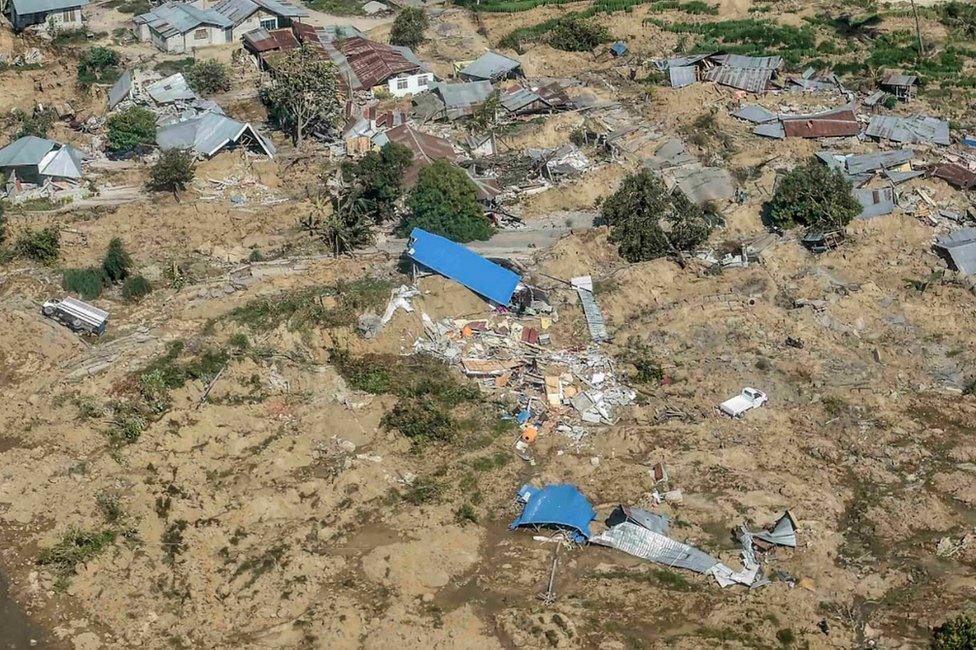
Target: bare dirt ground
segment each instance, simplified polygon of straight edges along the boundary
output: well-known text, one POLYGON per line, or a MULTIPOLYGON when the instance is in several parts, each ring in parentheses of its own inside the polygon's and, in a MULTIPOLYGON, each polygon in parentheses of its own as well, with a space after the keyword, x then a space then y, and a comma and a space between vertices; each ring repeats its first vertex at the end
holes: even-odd
MULTIPOLYGON (((195 186, 178 201, 168 195, 48 213, 11 213, 11 231, 57 223, 63 229, 59 268, 98 264, 110 238, 119 236, 155 290, 140 303, 126 303, 114 288, 94 302, 112 313, 108 336, 83 339, 39 315, 40 302, 63 293, 59 270, 16 259, 0 265, 0 486, 0 565, 18 612, 0 615, 25 640, 44 630, 46 647, 69 648, 714 648, 915 648, 927 645, 931 627, 971 605, 976 587, 976 447, 972 440, 976 398, 961 391, 974 378, 975 296, 956 281, 931 277, 945 266, 931 251, 933 228, 903 213, 852 225, 849 241, 833 252, 814 257, 787 234, 764 251, 762 262, 718 273, 666 260, 627 265, 591 218, 628 169, 605 161, 584 176, 519 202, 530 228, 500 234, 478 250, 521 257, 531 281, 548 290, 559 317, 552 330, 552 348, 582 348, 590 343, 578 298, 560 280, 591 273, 613 338, 603 346, 629 376, 638 342, 661 364, 665 382, 634 385, 640 396, 613 425, 595 428, 578 444, 553 431, 539 435, 530 466, 513 453, 514 432, 498 423, 512 405, 487 399, 450 441, 418 447, 382 420, 399 404, 395 395, 356 390, 341 371, 343 358, 407 354, 424 331, 421 318, 493 318, 483 299, 441 277, 423 277, 413 313, 398 312, 377 339, 363 340, 354 324, 363 307, 341 312, 358 279, 403 283, 395 244, 334 260, 298 229, 307 184, 315 183, 325 159, 302 160, 286 147, 277 163, 226 153, 200 165, 195 186), (655 566, 614 550, 589 546, 561 551, 553 605, 541 602, 555 546, 509 530, 519 485, 577 484, 604 518, 617 503, 650 507, 652 490, 678 489, 683 498, 655 507, 675 520, 672 534, 738 567, 734 526, 767 527, 788 507, 798 522, 799 546, 766 555, 770 585, 721 589, 709 578, 655 566), (150 366, 188 374, 163 397, 135 441, 118 443, 125 402, 146 391, 141 378, 150 366), (234 310, 261 310, 338 282, 339 289, 302 308, 323 318, 265 325, 234 310), (114 537, 68 571, 38 560, 74 530, 114 537), (767 391, 770 404, 735 421, 717 415, 714 406, 745 386, 767 391), (222 369, 214 385, 185 369, 217 357, 222 369), (654 485, 649 469, 662 460, 669 472, 667 485, 654 485)), ((711 111, 728 142, 693 145, 694 154, 736 170, 766 164, 710 242, 717 247, 767 233, 759 218, 777 170, 818 151, 819 143, 761 141, 727 114, 736 106, 730 94, 705 85, 646 93, 606 58, 534 46, 522 57, 530 74, 603 76, 593 93, 623 99, 655 129, 687 137, 696 117, 711 111)), ((478 54, 512 28, 557 15, 564 7, 547 7, 519 14, 486 16, 484 37, 468 13, 451 7, 431 27, 440 37, 420 48, 439 70, 478 54)), ((77 97, 68 59, 49 58, 41 70, 0 72, 0 109, 31 109, 37 84, 96 113, 103 98, 77 97)), ((647 8, 604 18, 649 56, 670 51, 677 39, 641 22, 647 8)), ((568 113, 503 138, 510 149, 562 145, 583 118, 568 113)), ((917 182, 941 205, 965 205, 961 194, 930 178, 917 182)), ((142 187, 145 170, 138 166, 98 172, 113 184, 142 187)), ((836 100, 776 94, 758 100, 771 108, 836 100)), ((722 17, 747 17, 750 1, 719 2, 722 17)), ((875 146, 847 140, 833 145, 866 152, 875 146)), ((261 111, 243 98, 240 111, 261 111)))

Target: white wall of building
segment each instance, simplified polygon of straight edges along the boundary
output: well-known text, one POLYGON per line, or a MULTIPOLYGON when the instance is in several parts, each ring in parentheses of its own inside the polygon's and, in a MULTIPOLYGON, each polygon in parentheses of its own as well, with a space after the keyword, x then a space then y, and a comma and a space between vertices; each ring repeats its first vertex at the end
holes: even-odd
POLYGON ((387 82, 388 89, 391 95, 395 97, 401 97, 412 94, 417 94, 428 91, 430 86, 434 81, 434 77, 433 73, 427 72, 410 75, 405 75, 392 78, 387 82))

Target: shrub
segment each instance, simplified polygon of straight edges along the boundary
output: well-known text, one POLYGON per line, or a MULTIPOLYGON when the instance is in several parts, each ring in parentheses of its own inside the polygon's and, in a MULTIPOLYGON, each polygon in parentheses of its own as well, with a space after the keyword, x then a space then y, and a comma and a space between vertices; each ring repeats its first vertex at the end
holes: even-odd
POLYGON ((477 240, 485 240, 491 236, 493 229, 478 200, 476 186, 462 169, 446 161, 439 160, 421 170, 418 180, 408 199, 410 214, 404 221, 399 230, 406 235, 412 228, 417 227, 462 243, 477 240))
POLYGON ((127 278, 123 284, 122 291, 122 297, 129 302, 135 302, 140 300, 152 291, 151 283, 144 277, 140 275, 135 275, 127 278))
POLYGON ((976 647, 976 622, 967 615, 959 615, 934 628, 931 646, 932 650, 970 650, 976 647))
POLYGON ((20 125, 19 129, 15 135, 15 139, 27 136, 33 136, 41 138, 45 138, 55 119, 56 115, 54 111, 50 109, 36 110, 30 114, 20 112, 18 116, 20 125))
POLYGON ((125 250, 122 240, 118 237, 111 239, 102 263, 102 269, 107 279, 115 284, 124 281, 128 276, 132 263, 132 259, 125 250))
POLYGON ((189 84, 194 90, 205 95, 209 95, 230 90, 231 84, 230 67, 214 59, 208 59, 194 64, 187 70, 186 77, 189 84))
POLYGON ((567 17, 557 22, 549 33, 548 44, 554 48, 565 51, 591 51, 598 45, 610 40, 611 36, 606 27, 578 17, 567 17))
POLYGON ((96 83, 109 83, 114 82, 119 73, 118 66, 121 61, 119 53, 108 48, 97 46, 85 51, 80 58, 77 68, 77 81, 80 86, 86 87, 96 83))
POLYGON ((424 40, 424 33, 428 26, 428 18, 422 9, 407 7, 402 10, 393 23, 390 34, 389 42, 394 45, 406 46, 412 49, 418 47, 424 40))
POLYGON ((402 195, 403 173, 413 160, 413 153, 409 148, 398 143, 390 142, 383 146, 380 151, 371 151, 354 163, 348 163, 343 166, 343 177, 358 188, 357 199, 363 201, 365 210, 375 223, 380 223, 392 219, 395 214, 395 205, 402 195))
POLYGON ((970 3, 953 0, 938 7, 938 13, 940 21, 947 26, 958 30, 965 36, 969 38, 976 38, 976 6, 970 3))
POLYGON ((113 531, 94 532, 72 527, 62 537, 56 544, 41 551, 37 561, 39 565, 52 566, 62 576, 74 573, 77 565, 90 560, 115 541, 116 535, 113 531))
POLYGON ((768 206, 769 221, 774 227, 788 228, 797 224, 805 226, 831 230, 843 228, 862 210, 852 193, 852 185, 839 170, 832 170, 817 161, 811 161, 792 170, 780 181, 768 206))
POLYGON ((62 283, 63 287, 66 291, 78 294, 82 299, 89 300, 94 299, 100 296, 104 285, 105 277, 102 269, 88 267, 90 268, 78 268, 64 269, 62 273, 62 283))
POLYGON ((60 232, 56 226, 51 226, 36 230, 30 229, 20 233, 15 244, 15 250, 18 255, 28 258, 46 265, 52 265, 57 262, 60 252, 60 232))
POLYGON ((157 191, 170 191, 176 196, 185 189, 195 176, 196 166, 194 156, 189 150, 177 149, 170 149, 162 152, 157 160, 151 167, 149 171, 149 180, 147 184, 150 190, 157 191))
POLYGON ((154 114, 146 108, 134 106, 110 116, 107 122, 108 132, 108 148, 115 152, 130 151, 138 147, 152 145, 155 141, 156 126, 154 114))
POLYGON ((610 228, 610 239, 617 244, 621 256, 632 263, 690 251, 705 242, 714 224, 711 218, 701 207, 694 204, 680 192, 669 193, 661 181, 646 169, 625 178, 620 188, 602 203, 602 218, 610 228))

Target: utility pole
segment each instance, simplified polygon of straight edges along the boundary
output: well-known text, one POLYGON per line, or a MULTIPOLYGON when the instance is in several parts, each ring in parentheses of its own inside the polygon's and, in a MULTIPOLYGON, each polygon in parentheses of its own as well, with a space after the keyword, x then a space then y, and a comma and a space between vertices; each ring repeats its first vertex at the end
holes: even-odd
POLYGON ((918 54, 917 61, 920 62, 924 55, 924 46, 920 26, 919 14, 915 0, 911 0, 911 4, 915 22, 918 45, 918 54))

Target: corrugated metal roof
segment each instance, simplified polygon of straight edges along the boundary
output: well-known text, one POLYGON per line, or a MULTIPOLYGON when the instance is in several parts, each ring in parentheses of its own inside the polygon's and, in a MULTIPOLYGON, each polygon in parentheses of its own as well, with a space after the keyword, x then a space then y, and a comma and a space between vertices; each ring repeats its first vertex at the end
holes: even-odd
POLYGON ((892 213, 895 207, 894 189, 888 187, 877 189, 855 189, 853 194, 862 207, 862 211, 857 217, 863 220, 885 215, 892 213))
POLYGON ((182 73, 176 73, 170 76, 148 85, 145 89, 152 99, 158 104, 163 104, 196 99, 196 94, 189 86, 182 73))
POLYGON ((935 248, 948 256, 956 270, 968 275, 976 274, 976 228, 967 227, 936 237, 935 248))
POLYGON ((779 56, 759 57, 755 57, 736 54, 728 54, 724 55, 718 55, 711 57, 717 62, 725 66, 743 69, 754 69, 777 70, 783 66, 783 58, 779 56))
POLYGON ((866 131, 867 135, 876 138, 906 143, 932 143, 946 146, 950 144, 948 122, 937 118, 921 115, 915 115, 907 118, 892 116, 873 116, 866 131))
POLYGON ((204 10, 186 3, 168 2, 134 18, 137 23, 144 23, 166 38, 179 34, 184 34, 202 25, 211 25, 226 29, 232 27, 233 23, 220 14, 210 9, 204 10))
POLYGON ((59 146, 56 142, 34 136, 24 136, 12 142, 0 150, 0 167, 29 166, 38 165, 51 150, 59 146))
POLYGON ((710 201, 723 201, 732 197, 734 193, 731 176, 726 169, 715 167, 704 167, 698 164, 694 164, 673 169, 667 174, 675 179, 677 186, 688 199, 696 204, 701 205, 710 201))
POLYGON ((610 46, 610 50, 613 54, 617 56, 621 56, 627 53, 628 49, 627 45, 622 41, 617 41, 610 46))
POLYGON ((830 137, 847 137, 857 135, 861 130, 861 126, 858 122, 853 109, 846 107, 832 111, 813 115, 799 116, 781 119, 785 135, 789 137, 813 138, 830 137))
POLYGON ((274 15, 290 18, 304 17, 309 15, 307 10, 302 7, 296 6, 281 0, 222 0, 211 7, 214 11, 232 21, 235 26, 240 24, 260 8, 274 15))
POLYGON ((851 174, 856 174, 899 166, 911 161, 915 153, 910 150, 893 150, 889 151, 875 152, 864 154, 851 154, 846 157, 845 164, 847 172, 851 174))
POLYGON ((481 104, 494 92, 490 81, 474 81, 459 83, 439 83, 433 86, 432 90, 442 99, 446 108, 450 110, 467 109, 481 104))
POLYGON ((44 13, 56 11, 61 11, 73 8, 85 6, 89 4, 89 0, 11 0, 11 4, 16 11, 18 15, 24 15, 36 13, 44 13))
POLYGON ((909 75, 893 72, 889 72, 882 80, 881 84, 885 86, 902 87, 907 87, 915 85, 918 81, 918 77, 914 75, 909 75))
POLYGON ((935 166, 931 172, 933 176, 943 179, 952 185, 963 190, 968 190, 976 186, 976 173, 964 166, 957 163, 946 162, 935 166))
POLYGON ((882 90, 878 90, 873 93, 866 98, 863 103, 867 106, 872 107, 876 105, 885 97, 886 93, 882 90))
POLYGON ((247 33, 243 37, 244 44, 250 49, 259 54, 270 51, 287 51, 298 48, 300 45, 291 28, 286 28, 267 31, 263 28, 259 28, 247 33))
POLYGON ((774 68, 750 68, 731 66, 719 66, 705 72, 705 78, 719 84, 756 93, 765 93, 774 74, 774 68))
POLYGON ((329 43, 327 49, 332 59, 340 68, 342 72, 351 73, 347 78, 352 89, 368 89, 380 84, 397 75, 421 71, 423 67, 412 51, 408 48, 400 46, 393 46, 375 42, 361 37, 355 36, 329 43))
POLYGON ((243 135, 248 135, 254 139, 269 157, 273 157, 275 150, 271 142, 261 135, 248 123, 243 123, 223 115, 209 112, 198 117, 170 124, 159 128, 156 137, 157 143, 162 150, 177 148, 182 149, 190 149, 202 156, 211 157, 228 145, 237 142, 243 135))
POLYGON ((679 66, 669 68, 670 83, 673 88, 682 88, 694 84, 697 80, 695 66, 679 66))
POLYGON ((500 102, 503 107, 510 112, 516 113, 531 107, 534 103, 539 102, 545 104, 548 108, 548 103, 538 94, 528 89, 520 88, 513 92, 507 93, 500 98, 500 102))
POLYGON ((82 178, 80 151, 77 156, 73 154, 73 149, 67 146, 49 152, 44 158, 38 166, 38 173, 42 175, 62 178, 77 179, 82 178))
POLYGON ((773 121, 777 119, 777 115, 761 106, 755 105, 747 105, 742 107, 731 115, 731 116, 757 124, 762 124, 773 121))
POLYGON ((404 124, 385 131, 381 139, 376 141, 381 147, 385 141, 395 142, 409 148, 414 154, 412 164, 404 171, 403 181, 406 186, 411 186, 416 183, 420 170, 438 159, 453 161, 457 155, 450 141, 436 136, 418 131, 404 124))
POLYGON ((490 50, 476 59, 460 71, 461 76, 474 79, 495 80, 521 70, 521 62, 491 51, 490 50))
POLYGON ((782 139, 786 137, 786 134, 783 125, 780 121, 775 121, 758 125, 753 129, 753 133, 760 136, 773 138, 776 139, 782 139))
POLYGON ((685 67, 692 66, 712 56, 712 54, 698 54, 689 56, 675 57, 664 60, 662 69, 668 69, 678 67, 685 67))
POLYGON ((407 253, 415 262, 461 284, 481 296, 501 305, 508 305, 521 278, 511 271, 486 259, 467 248, 450 240, 415 227, 410 235, 407 253))
POLYGON ((131 90, 133 74, 131 70, 126 70, 113 85, 108 92, 108 109, 111 110, 121 101, 128 96, 131 90))

